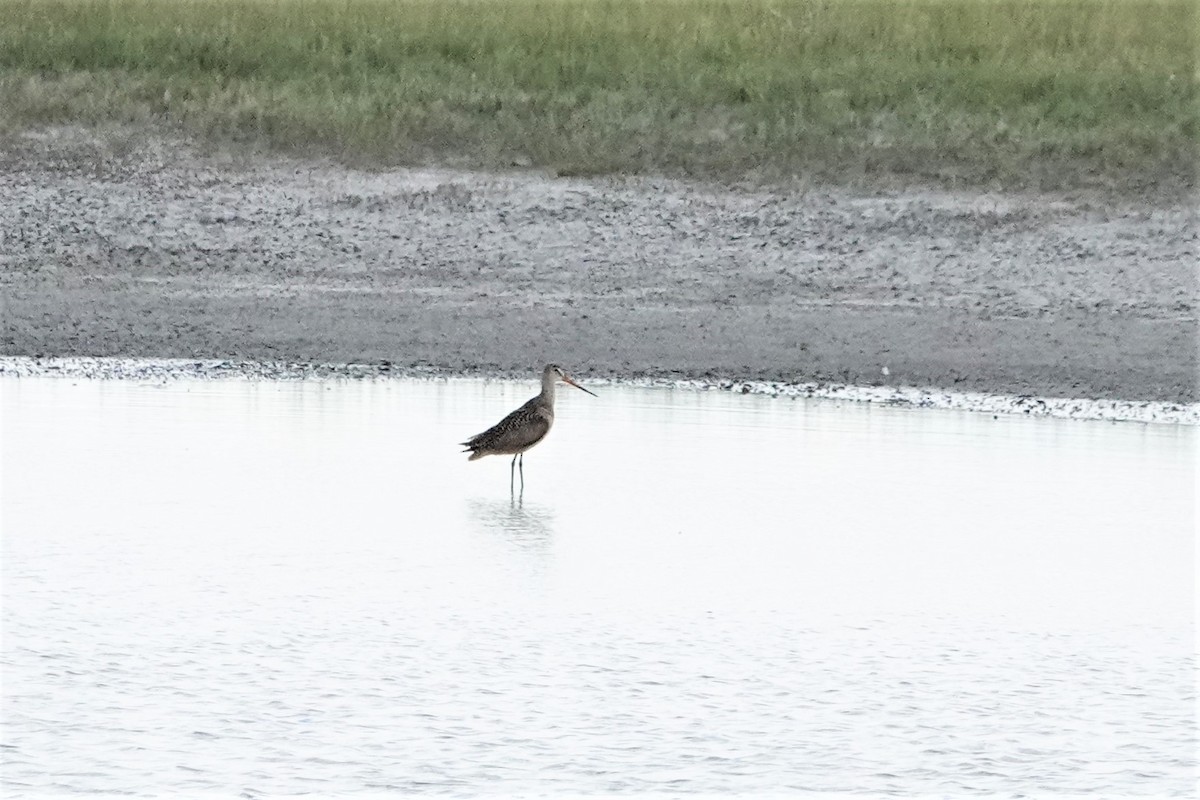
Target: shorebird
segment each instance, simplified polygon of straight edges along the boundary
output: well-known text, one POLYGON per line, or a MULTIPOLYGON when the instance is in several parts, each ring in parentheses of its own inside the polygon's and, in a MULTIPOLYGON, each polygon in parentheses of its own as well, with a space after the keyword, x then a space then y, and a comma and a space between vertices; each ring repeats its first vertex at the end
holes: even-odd
POLYGON ((556 382, 561 381, 593 396, 597 396, 577 383, 557 365, 549 364, 543 370, 541 392, 487 430, 472 437, 462 444, 471 454, 467 460, 472 461, 488 455, 514 455, 510 467, 510 492, 514 482, 514 470, 519 466, 523 488, 523 453, 544 439, 553 424, 556 382))

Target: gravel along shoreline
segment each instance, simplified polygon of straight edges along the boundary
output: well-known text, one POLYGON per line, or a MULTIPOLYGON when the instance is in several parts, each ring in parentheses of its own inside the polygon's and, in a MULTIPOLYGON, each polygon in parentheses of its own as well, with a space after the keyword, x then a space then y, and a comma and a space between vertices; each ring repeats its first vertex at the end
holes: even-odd
MULTIPOLYGON (((928 388, 859 386, 830 383, 790 383, 751 381, 716 381, 642 378, 588 380, 589 384, 638 386, 707 391, 714 390, 792 398, 807 398, 871 403, 889 406, 927 408, 1072 419, 1190 425, 1200 425, 1200 403, 1183 404, 1148 401, 1127 401, 1074 398, 1046 398, 949 391, 928 388)), ((456 375, 429 368, 407 368, 384 364, 329 364, 172 359, 60 358, 0 357, 0 378, 55 377, 67 379, 118 380, 157 384, 188 380, 385 380, 408 379, 443 380, 478 378, 521 379, 511 374, 456 375)))
POLYGON ((524 376, 551 360, 595 379, 663 379, 757 387, 845 385, 900 395, 910 387, 936 387, 952 394, 1185 404, 1199 402, 1195 207, 1188 199, 865 188, 728 186, 643 178, 555 178, 530 170, 490 174, 439 169, 356 170, 336 163, 242 151, 217 151, 141 132, 105 135, 63 128, 0 140, 0 356, 226 360, 230 362, 380 364, 452 374, 524 376))

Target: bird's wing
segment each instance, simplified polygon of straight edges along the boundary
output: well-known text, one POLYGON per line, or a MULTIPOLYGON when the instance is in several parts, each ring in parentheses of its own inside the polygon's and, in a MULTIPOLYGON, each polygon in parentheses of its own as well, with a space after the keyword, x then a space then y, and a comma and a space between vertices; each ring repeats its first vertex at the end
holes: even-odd
POLYGON ((550 429, 552 422, 550 418, 539 412, 535 412, 523 416, 513 422, 513 424, 498 432, 495 443, 498 448, 506 450, 513 450, 531 447, 545 437, 550 429))
POLYGON ((531 446, 541 440, 548 432, 553 421, 539 410, 534 398, 506 416, 498 423, 487 430, 470 438, 463 446, 469 449, 485 448, 492 449, 501 449, 518 448, 531 446))

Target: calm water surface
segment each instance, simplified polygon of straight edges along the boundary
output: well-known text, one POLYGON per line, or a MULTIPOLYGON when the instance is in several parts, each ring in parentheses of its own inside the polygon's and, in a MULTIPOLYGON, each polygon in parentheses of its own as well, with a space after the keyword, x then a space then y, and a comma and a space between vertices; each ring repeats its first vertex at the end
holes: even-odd
POLYGON ((1194 428, 1062 421, 676 391, 598 387, 599 399, 562 387, 556 429, 527 459, 524 496, 510 497, 507 458, 467 463, 455 445, 533 394, 533 385, 490 382, 174 383, 164 386, 54 379, 3 379, 2 789, 7 798, 55 794, 624 794, 1081 794, 1190 796, 1196 781, 1194 428))

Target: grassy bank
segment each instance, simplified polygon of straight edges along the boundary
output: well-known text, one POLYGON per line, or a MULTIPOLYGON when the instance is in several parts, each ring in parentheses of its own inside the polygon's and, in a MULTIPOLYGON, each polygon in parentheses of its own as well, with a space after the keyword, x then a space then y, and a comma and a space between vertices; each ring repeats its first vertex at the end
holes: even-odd
POLYGON ((813 174, 836 180, 878 175, 1029 186, 1146 182, 1189 176, 1198 138, 1195 0, 0 0, 0 102, 7 131, 58 123, 160 123, 206 137, 245 139, 385 163, 444 162, 483 167, 525 163, 570 173, 659 172, 717 177, 813 174))

